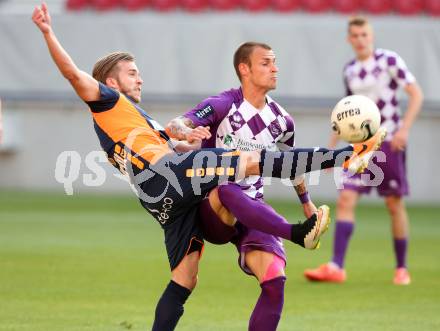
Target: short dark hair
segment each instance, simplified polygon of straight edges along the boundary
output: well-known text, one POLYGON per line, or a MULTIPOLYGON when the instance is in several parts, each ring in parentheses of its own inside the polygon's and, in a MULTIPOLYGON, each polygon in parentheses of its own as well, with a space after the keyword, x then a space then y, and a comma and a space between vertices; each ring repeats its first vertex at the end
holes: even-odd
POLYGON ((234 67, 237 75, 240 81, 242 79, 241 75, 239 71, 239 64, 244 63, 248 65, 249 66, 251 66, 250 60, 250 56, 255 48, 260 47, 267 50, 271 50, 272 48, 268 45, 264 43, 256 42, 247 42, 243 44, 235 51, 233 62, 234 60, 234 67))
POLYGON ((135 60, 134 56, 129 53, 123 52, 113 52, 103 57, 96 62, 94 66, 92 76, 98 81, 104 84, 107 78, 113 76, 117 74, 117 66, 119 62, 124 61, 133 61, 135 60))

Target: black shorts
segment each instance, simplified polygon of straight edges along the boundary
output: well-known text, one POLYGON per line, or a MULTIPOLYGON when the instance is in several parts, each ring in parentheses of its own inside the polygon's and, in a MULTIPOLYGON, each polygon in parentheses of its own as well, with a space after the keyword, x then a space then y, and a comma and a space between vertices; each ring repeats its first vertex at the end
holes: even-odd
POLYGON ((234 181, 237 171, 239 152, 222 149, 204 149, 181 154, 175 153, 164 156, 156 163, 135 178, 135 182, 141 182, 137 187, 141 204, 160 224, 164 230, 165 236, 165 243, 171 268, 172 271, 187 254, 193 251, 203 251, 203 236, 198 224, 197 213, 198 204, 211 190, 223 182, 234 181))

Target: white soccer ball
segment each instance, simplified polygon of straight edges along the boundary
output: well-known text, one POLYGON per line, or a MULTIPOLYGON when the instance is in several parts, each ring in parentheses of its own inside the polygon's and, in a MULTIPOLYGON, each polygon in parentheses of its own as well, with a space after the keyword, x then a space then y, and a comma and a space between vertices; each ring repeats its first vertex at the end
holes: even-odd
POLYGON ((372 100, 365 96, 359 95, 351 95, 342 99, 337 103, 332 112, 331 119, 332 128, 338 137, 350 143, 355 143, 364 141, 370 138, 376 133, 380 126, 381 117, 380 112, 377 106, 372 100))

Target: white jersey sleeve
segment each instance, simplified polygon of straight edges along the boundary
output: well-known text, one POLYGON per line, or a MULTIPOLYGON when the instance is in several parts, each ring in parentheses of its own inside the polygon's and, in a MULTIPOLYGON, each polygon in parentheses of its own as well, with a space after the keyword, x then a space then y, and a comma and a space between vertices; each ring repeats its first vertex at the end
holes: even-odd
POLYGON ((408 69, 406 64, 402 58, 396 53, 391 51, 386 51, 388 70, 392 78, 397 82, 399 86, 403 88, 407 85, 415 82, 416 80, 413 74, 408 69))

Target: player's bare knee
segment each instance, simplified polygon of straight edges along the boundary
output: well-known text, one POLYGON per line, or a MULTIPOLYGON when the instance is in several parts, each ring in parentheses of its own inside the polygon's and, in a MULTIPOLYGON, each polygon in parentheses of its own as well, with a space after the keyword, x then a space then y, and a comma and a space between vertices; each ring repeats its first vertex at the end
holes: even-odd
POLYGON ((397 215, 401 212, 404 207, 404 205, 402 199, 399 197, 390 196, 385 199, 385 202, 388 210, 391 215, 397 215))
POLYGON ((254 273, 260 283, 267 282, 279 277, 285 277, 285 261, 281 258, 275 254, 263 251, 258 250, 254 250, 247 253, 245 257, 246 264, 250 270, 254 273))
MULTIPOLYGON (((210 206, 214 212, 223 223, 229 226, 233 226, 236 222, 236 220, 232 213, 226 208, 223 205, 220 199, 221 190, 223 186, 213 189, 209 194, 209 198, 208 196, 210 206)), ((223 194, 225 194, 224 191, 223 194)))
POLYGON ((342 191, 339 196, 338 200, 337 201, 337 208, 339 211, 346 212, 353 212, 354 210, 357 198, 356 194, 352 194, 354 193, 350 191, 342 191))
POLYGON ((190 290, 192 290, 196 287, 198 279, 198 275, 197 274, 189 273, 173 273, 172 278, 173 281, 182 286, 190 290))
POLYGON ((341 212, 347 212, 352 211, 352 207, 349 200, 348 200, 341 195, 338 199, 336 205, 338 211, 341 212))
POLYGON ((192 290, 196 287, 198 280, 198 275, 195 275, 187 279, 188 288, 191 290, 192 290))
POLYGON ((172 280, 182 286, 192 290, 197 285, 198 265, 200 256, 200 252, 195 251, 185 256, 176 268, 172 270, 172 280))

